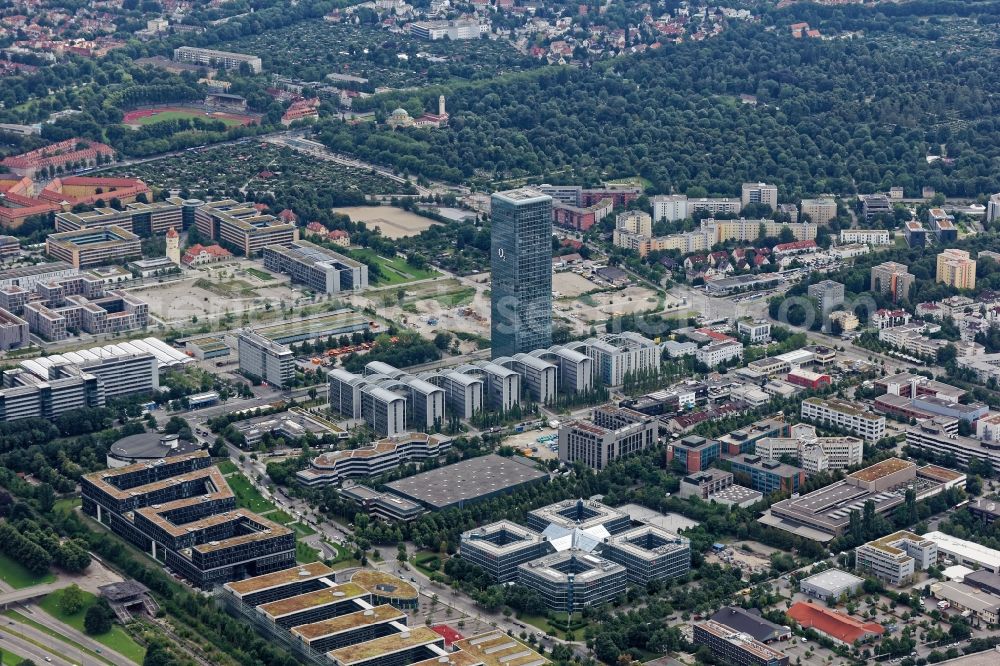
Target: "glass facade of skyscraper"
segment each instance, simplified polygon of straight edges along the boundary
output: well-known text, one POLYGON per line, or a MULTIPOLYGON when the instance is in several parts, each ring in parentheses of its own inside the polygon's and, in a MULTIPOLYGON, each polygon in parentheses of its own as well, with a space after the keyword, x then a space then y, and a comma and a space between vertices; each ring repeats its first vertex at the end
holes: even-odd
POLYGON ((531 187, 492 194, 492 225, 491 262, 492 276, 491 299, 491 334, 493 358, 551 346, 552 314, 552 198, 531 187))

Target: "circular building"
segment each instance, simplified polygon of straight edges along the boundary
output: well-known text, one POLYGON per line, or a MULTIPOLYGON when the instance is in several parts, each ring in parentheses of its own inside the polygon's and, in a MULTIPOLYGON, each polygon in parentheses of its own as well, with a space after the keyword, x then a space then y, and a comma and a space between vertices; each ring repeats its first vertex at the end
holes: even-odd
POLYGON ((134 463, 157 460, 200 450, 201 445, 195 442, 180 439, 177 434, 166 434, 155 432, 148 432, 125 437, 115 442, 108 450, 106 461, 109 468, 123 467, 134 463))
POLYGON ((398 127, 411 127, 414 123, 413 119, 410 115, 404 108, 396 108, 390 115, 386 122, 388 126, 394 129, 398 127))

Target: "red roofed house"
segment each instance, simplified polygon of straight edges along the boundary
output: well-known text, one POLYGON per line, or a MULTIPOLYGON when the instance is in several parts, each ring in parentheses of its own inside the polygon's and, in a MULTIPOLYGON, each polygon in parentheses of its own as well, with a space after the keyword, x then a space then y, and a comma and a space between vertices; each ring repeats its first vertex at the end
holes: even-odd
POLYGON ((819 249, 815 240, 802 240, 776 245, 774 248, 774 253, 779 259, 784 256, 798 254, 815 252, 819 249))
POLYGON ((289 209, 284 209, 278 213, 277 217, 284 222, 293 224, 297 223, 298 219, 295 213, 289 209))
POLYGON ((59 207, 31 196, 32 182, 30 178, 11 174, 0 173, 0 227, 11 229, 17 228, 29 217, 58 211, 59 207))
POLYGON ((142 180, 130 178, 114 178, 69 176, 52 180, 39 195, 40 199, 62 206, 65 211, 76 205, 93 205, 99 200, 109 202, 114 197, 124 204, 133 202, 139 194, 150 195, 150 189, 142 180))
POLYGON ((326 234, 327 232, 326 228, 320 223, 316 221, 312 221, 307 224, 305 228, 306 231, 309 232, 321 234, 326 234))
POLYGON ((293 102, 285 112, 280 121, 282 125, 287 126, 296 121, 312 118, 318 118, 318 110, 320 103, 318 99, 306 99, 293 102))
POLYGON ((96 166, 98 160, 110 160, 116 154, 112 148, 104 144, 83 139, 73 138, 25 153, 5 158, 0 164, 15 174, 32 178, 39 172, 45 169, 66 169, 68 165, 81 166, 96 166))
POLYGON ((695 331, 718 341, 734 341, 737 339, 730 336, 713 330, 709 328, 699 328, 695 331))
POLYGON ((203 246, 200 244, 195 244, 186 250, 181 260, 184 265, 191 266, 196 266, 225 260, 233 257, 232 253, 218 245, 203 246))
POLYGON ((331 230, 327 236, 330 241, 339 246, 346 247, 350 246, 350 234, 343 230, 331 230))
POLYGON ((882 635, 885 630, 881 625, 871 622, 862 622, 852 617, 811 603, 797 602, 787 611, 788 615, 794 619, 804 628, 812 628, 843 644, 851 645, 856 641, 864 641, 882 635))

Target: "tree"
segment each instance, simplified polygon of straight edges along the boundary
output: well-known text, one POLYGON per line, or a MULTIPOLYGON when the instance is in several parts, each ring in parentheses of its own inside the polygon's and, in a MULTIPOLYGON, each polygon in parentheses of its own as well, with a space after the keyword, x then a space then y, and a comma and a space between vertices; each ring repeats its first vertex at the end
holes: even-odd
POLYGON ((60 609, 67 615, 74 615, 80 612, 84 606, 85 600, 83 592, 79 586, 74 583, 63 590, 59 602, 60 609))
POLYGON ((99 635, 107 633, 111 630, 111 620, 107 611, 101 604, 93 604, 87 611, 84 620, 84 628, 87 634, 92 635, 99 635))

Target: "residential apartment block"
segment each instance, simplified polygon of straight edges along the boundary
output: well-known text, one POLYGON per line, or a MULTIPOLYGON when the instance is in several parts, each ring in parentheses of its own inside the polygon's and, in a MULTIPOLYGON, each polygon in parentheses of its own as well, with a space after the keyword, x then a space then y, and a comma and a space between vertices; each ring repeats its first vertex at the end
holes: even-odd
POLYGON ((262 63, 260 57, 237 53, 187 46, 175 48, 173 56, 174 61, 192 63, 210 68, 238 69, 242 64, 246 63, 254 74, 261 73, 262 63))
POLYGON ((909 273, 907 266, 896 262, 885 262, 871 268, 871 290, 890 296, 894 302, 909 298, 910 292, 916 278, 913 274, 909 273))
MULTIPOLYGON (((819 198, 815 199, 802 199, 800 205, 802 215, 808 215, 813 223, 820 225, 826 225, 837 216, 837 205, 835 200, 831 198, 819 198)), ((851 242, 859 242, 857 241, 848 241, 851 242)))
POLYGON ((757 183, 743 183, 741 190, 741 202, 743 206, 753 203, 758 203, 770 206, 772 210, 776 210, 778 205, 777 198, 777 186, 759 182, 757 183))
POLYGON ((857 243, 880 246, 891 244, 890 233, 888 230, 880 229, 864 229, 856 228, 854 229, 844 229, 840 231, 840 241, 842 244, 849 243, 857 243))
POLYGON ((950 248, 938 253, 936 263, 936 281, 958 289, 974 289, 976 281, 976 261, 972 259, 967 251, 950 248))
POLYGON ((835 398, 824 399, 816 397, 810 397, 803 401, 801 407, 801 415, 803 419, 807 419, 824 426, 833 426, 854 434, 870 442, 875 442, 885 437, 885 417, 874 413, 855 403, 835 398))

